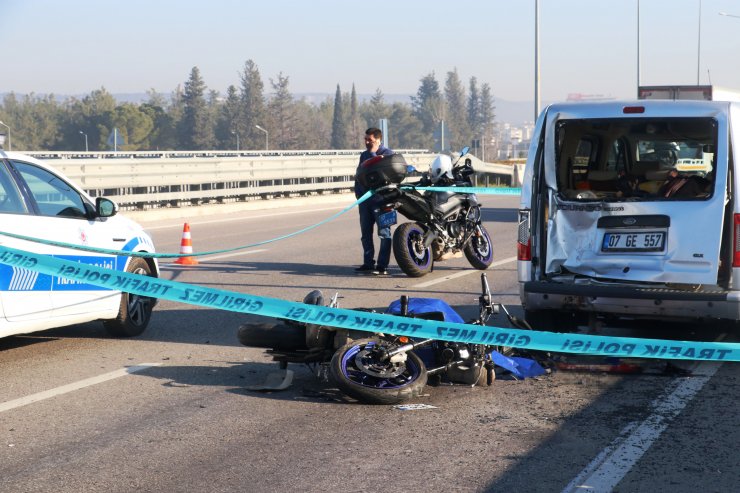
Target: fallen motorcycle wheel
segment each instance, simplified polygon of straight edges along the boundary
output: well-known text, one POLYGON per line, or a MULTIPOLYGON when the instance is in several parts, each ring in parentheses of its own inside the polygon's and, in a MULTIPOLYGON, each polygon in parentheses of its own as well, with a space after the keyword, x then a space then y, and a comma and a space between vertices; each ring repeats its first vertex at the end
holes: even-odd
POLYGON ((398 265, 404 273, 411 277, 422 277, 431 271, 432 265, 432 252, 430 247, 424 245, 424 229, 417 223, 410 222, 404 223, 397 227, 393 235, 393 250, 396 261, 398 265))
POLYGON ((490 237, 482 223, 479 227, 479 233, 472 236, 464 248, 464 254, 471 265, 475 268, 481 270, 486 270, 491 264, 493 260, 493 249, 490 237))
POLYGON ((427 382, 427 372, 423 361, 413 352, 406 352, 406 361, 399 362, 383 361, 382 356, 386 350, 397 346, 375 338, 356 340, 340 348, 331 359, 330 372, 339 389, 344 393, 360 401, 371 404, 397 404, 419 396, 427 382))

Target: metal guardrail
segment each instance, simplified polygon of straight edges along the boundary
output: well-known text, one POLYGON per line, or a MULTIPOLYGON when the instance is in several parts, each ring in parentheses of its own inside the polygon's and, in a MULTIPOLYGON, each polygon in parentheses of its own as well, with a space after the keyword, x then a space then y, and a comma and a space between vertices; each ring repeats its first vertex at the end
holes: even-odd
MULTIPOLYGON (((304 151, 176 151, 154 152, 33 152, 28 154, 46 161, 79 184, 93 197, 105 196, 116 201, 123 210, 135 210, 242 201, 287 196, 348 192, 353 186, 359 152, 355 150, 321 151, 308 150, 304 151)), ((494 165, 478 161, 474 166, 484 176, 494 176, 496 184, 513 184, 513 171, 511 165, 494 165)), ((397 150, 404 155, 408 163, 422 169, 426 168, 436 155, 425 150, 397 150)))

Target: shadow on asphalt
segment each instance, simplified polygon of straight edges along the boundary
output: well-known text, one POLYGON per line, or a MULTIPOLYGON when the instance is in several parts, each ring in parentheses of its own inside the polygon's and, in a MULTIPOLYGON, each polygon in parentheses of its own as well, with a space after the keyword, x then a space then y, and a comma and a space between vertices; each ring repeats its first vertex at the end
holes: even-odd
POLYGON ((131 376, 159 379, 165 387, 192 387, 201 386, 222 387, 229 393, 246 397, 284 401, 295 401, 349 403, 353 401, 343 396, 330 382, 321 380, 307 365, 290 364, 288 368, 294 372, 292 385, 285 390, 277 391, 266 390, 262 391, 250 390, 245 387, 263 384, 268 374, 278 370, 278 363, 272 362, 219 362, 216 366, 163 366, 153 367, 136 373, 131 376))

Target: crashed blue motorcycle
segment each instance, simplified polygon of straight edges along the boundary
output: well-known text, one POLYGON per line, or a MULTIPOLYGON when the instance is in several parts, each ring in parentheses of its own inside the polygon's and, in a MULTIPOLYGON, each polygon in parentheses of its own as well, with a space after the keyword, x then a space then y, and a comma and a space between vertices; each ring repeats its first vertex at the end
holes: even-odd
MULTIPOLYGON (((341 392, 362 402, 373 404, 397 404, 419 396, 427 383, 455 383, 469 385, 490 385, 495 378, 494 365, 490 355, 496 346, 413 338, 379 333, 374 334, 282 319, 277 323, 246 323, 238 329, 238 340, 245 346, 263 348, 282 366, 276 381, 262 389, 286 389, 292 376, 287 369, 288 363, 305 363, 319 374, 328 367, 328 374, 341 392)), ((390 304, 386 313, 415 318, 464 323, 463 319, 446 303, 438 299, 402 297, 390 304)), ((482 325, 503 306, 493 303, 486 275, 481 273, 482 293, 478 298, 479 316, 467 323, 482 325)), ((303 299, 304 303, 311 305, 324 305, 324 298, 320 291, 314 290, 303 299)), ((510 315, 504 306, 505 314, 515 326, 522 326, 523 322, 510 315)), ((336 307, 338 297, 335 293, 326 306, 336 307)))

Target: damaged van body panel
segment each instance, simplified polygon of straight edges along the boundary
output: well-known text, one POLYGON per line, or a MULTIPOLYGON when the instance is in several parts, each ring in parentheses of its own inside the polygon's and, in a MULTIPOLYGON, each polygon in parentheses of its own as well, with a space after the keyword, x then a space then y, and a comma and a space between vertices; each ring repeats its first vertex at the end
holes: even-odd
POLYGON ((733 189, 737 174, 732 168, 731 137, 739 131, 730 128, 732 120, 739 121, 738 105, 716 102, 639 101, 635 102, 573 103, 550 105, 538 120, 524 176, 520 213, 518 278, 523 306, 529 311, 551 309, 667 317, 702 317, 735 318, 738 312, 734 260, 733 189))

